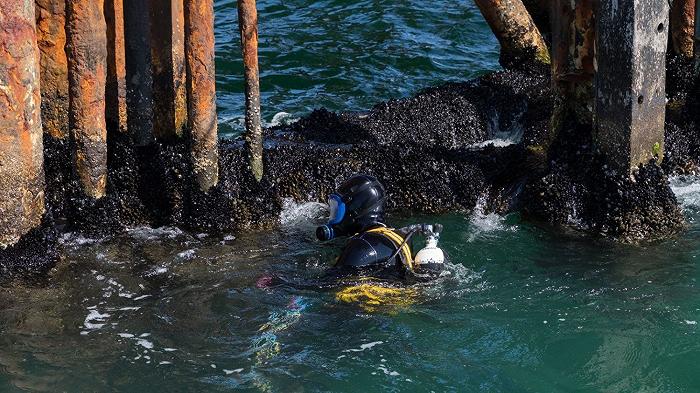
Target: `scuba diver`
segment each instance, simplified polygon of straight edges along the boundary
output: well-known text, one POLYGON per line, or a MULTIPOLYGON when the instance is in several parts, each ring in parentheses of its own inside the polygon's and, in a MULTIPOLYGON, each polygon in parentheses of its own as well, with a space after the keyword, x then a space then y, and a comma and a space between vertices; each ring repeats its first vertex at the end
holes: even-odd
MULTIPOLYGON (((431 280, 438 277, 444 269, 445 254, 437 245, 442 228, 440 224, 417 224, 399 229, 388 228, 385 221, 386 189, 376 178, 366 175, 356 175, 345 181, 328 199, 330 217, 326 224, 317 228, 316 237, 323 242, 343 237, 350 237, 331 270, 327 270, 323 279, 309 283, 287 281, 283 277, 267 275, 260 277, 257 282, 257 288, 268 288, 277 284, 286 284, 299 289, 334 288, 336 300, 348 303, 356 303, 367 312, 375 312, 379 306, 401 307, 413 304, 419 292, 409 284, 431 280), (414 255, 412 249, 412 239, 417 233, 426 238, 426 246, 414 255)), ((296 321, 307 305, 302 297, 293 296, 285 311, 271 314, 271 321, 261 327, 261 342, 267 343, 265 347, 276 348, 277 342, 273 333, 279 330, 278 324, 286 328, 289 324, 278 321, 296 321)))
POLYGON ((444 265, 444 252, 436 246, 443 227, 439 224, 417 224, 396 230, 388 227, 385 220, 385 208, 387 197, 385 188, 376 178, 366 175, 356 175, 342 183, 335 193, 331 194, 328 199, 330 215, 328 223, 317 228, 316 233, 318 240, 327 241, 340 237, 350 236, 335 264, 334 270, 342 276, 350 274, 361 276, 371 275, 376 278, 389 279, 404 279, 411 278, 419 280, 429 279, 438 276, 444 265), (417 234, 422 234, 426 239, 426 247, 413 256, 411 238, 417 234))

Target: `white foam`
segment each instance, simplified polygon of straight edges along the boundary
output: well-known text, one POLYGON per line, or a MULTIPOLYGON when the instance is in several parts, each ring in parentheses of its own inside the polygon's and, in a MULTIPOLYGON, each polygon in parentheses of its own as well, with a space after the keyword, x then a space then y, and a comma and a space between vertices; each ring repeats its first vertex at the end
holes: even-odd
POLYGON ((140 226, 142 227, 137 227, 128 229, 127 232, 129 235, 136 239, 145 240, 155 240, 159 238, 168 238, 173 239, 178 237, 184 234, 183 230, 173 227, 167 227, 153 228, 145 226, 140 226))
MULTIPOLYGON (((291 114, 286 112, 279 112, 274 115, 270 121, 263 119, 262 124, 263 128, 267 128, 291 124, 298 120, 298 119, 291 114)), ((231 114, 227 115, 220 115, 218 123, 225 124, 238 131, 243 131, 245 128, 245 117, 241 114, 231 114)))
POLYGON ((377 341, 373 342, 367 343, 360 345, 360 348, 354 348, 343 350, 343 352, 362 352, 366 350, 370 349, 377 345, 383 344, 385 342, 381 341, 377 341))
POLYGON ((396 371, 392 371, 383 366, 379 366, 378 369, 383 372, 384 372, 385 375, 392 376, 397 376, 401 375, 397 372, 396 371))
POLYGON ((153 269, 145 274, 146 277, 150 277, 164 274, 168 272, 168 268, 161 266, 160 266, 153 269))
POLYGON ((93 309, 89 309, 89 312, 84 321, 84 327, 89 330, 96 330, 102 328, 106 323, 93 323, 96 322, 105 322, 105 320, 111 316, 107 313, 101 313, 95 308, 91 308, 93 309))
POLYGON ((192 259, 196 255, 196 251, 193 249, 188 249, 190 250, 183 251, 177 254, 177 257, 183 259, 192 259))
POLYGON ((283 209, 280 218, 280 223, 284 226, 289 226, 301 223, 305 221, 317 219, 327 215, 328 208, 325 204, 314 202, 298 203, 290 198, 285 198, 283 201, 283 209))
POLYGON ((497 148, 510 146, 518 143, 521 141, 517 140, 508 138, 495 138, 493 139, 485 140, 485 141, 469 145, 470 148, 477 149, 482 149, 490 145, 492 145, 497 148))
POLYGON ((136 345, 142 346, 144 348, 148 349, 152 349, 154 348, 154 344, 150 341, 143 339, 139 339, 136 341, 136 345))
POLYGON ((675 176, 670 178, 670 186, 676 197, 681 205, 686 208, 700 208, 700 176, 675 176))
MULTIPOLYGON (((515 121, 507 129, 502 129, 500 123, 498 113, 494 112, 490 119, 490 131, 492 138, 481 142, 470 145, 469 148, 476 149, 482 149, 491 145, 498 148, 505 147, 519 143, 522 141, 524 130, 522 126, 519 122, 515 121)), ((520 116, 526 111, 523 107, 520 116)))
POLYGON ((472 214, 469 216, 470 227, 467 241, 472 242, 486 234, 502 231, 513 231, 517 230, 517 226, 513 226, 506 224, 506 218, 495 213, 485 213, 486 207, 486 196, 482 195, 479 199, 472 214))
POLYGON ((697 321, 693 320, 685 320, 685 323, 688 325, 697 325, 697 321))
POLYGON ((298 120, 298 119, 289 113, 285 112, 280 112, 276 114, 275 114, 272 119, 268 124, 268 126, 273 127, 275 127, 281 125, 288 125, 298 120))
POLYGON ((62 235, 58 242, 66 246, 73 246, 77 247, 78 246, 89 245, 97 243, 103 239, 87 238, 79 234, 71 233, 70 232, 62 235))

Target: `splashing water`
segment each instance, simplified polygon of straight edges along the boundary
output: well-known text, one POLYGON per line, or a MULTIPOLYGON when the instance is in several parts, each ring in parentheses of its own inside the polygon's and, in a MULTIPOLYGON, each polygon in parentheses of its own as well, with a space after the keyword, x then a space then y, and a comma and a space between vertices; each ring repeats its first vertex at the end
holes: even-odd
POLYGON ((472 242, 482 238, 487 238, 491 236, 498 236, 498 232, 509 231, 517 231, 517 225, 510 224, 509 218, 497 214, 493 212, 486 214, 487 199, 487 195, 482 195, 478 200, 473 212, 468 218, 470 225, 468 233, 467 241, 472 242))

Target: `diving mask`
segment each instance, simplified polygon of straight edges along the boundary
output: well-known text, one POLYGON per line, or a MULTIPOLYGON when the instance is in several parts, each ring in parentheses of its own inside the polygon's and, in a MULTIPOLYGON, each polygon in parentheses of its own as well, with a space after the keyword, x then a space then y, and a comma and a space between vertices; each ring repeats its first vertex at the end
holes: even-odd
POLYGON ((336 236, 335 226, 342 222, 346 212, 346 206, 341 197, 337 194, 331 194, 328 199, 329 213, 329 219, 326 225, 318 227, 316 233, 318 240, 325 241, 331 240, 336 236))
POLYGON ((328 199, 329 213, 330 211, 328 225, 335 225, 340 223, 343 219, 345 215, 346 210, 346 206, 342 199, 339 195, 335 194, 331 194, 328 199))

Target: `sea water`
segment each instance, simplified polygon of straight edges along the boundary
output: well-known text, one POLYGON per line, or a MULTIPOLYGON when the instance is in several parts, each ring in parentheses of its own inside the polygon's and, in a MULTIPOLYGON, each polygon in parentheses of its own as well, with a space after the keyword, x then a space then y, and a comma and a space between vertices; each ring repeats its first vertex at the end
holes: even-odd
MULTIPOLYGON (((677 177, 671 183, 689 219, 691 229, 671 240, 640 246, 629 246, 532 225, 515 214, 503 217, 485 213, 479 205, 474 213, 437 216, 392 216, 393 225, 440 222, 446 227, 440 243, 451 259, 446 273, 432 284, 411 287, 411 302, 368 307, 337 301, 334 288, 312 286, 330 266, 342 243, 318 244, 313 230, 327 212, 322 204, 286 201, 278 230, 230 235, 185 232, 175 228, 132 228, 124 234, 94 240, 70 233, 61 237, 66 259, 40 285, 11 284, 0 288, 0 391, 151 391, 374 392, 692 392, 700 390, 700 343, 699 330, 700 178, 677 177)), ((340 1, 259 0, 261 72, 265 121, 272 124, 293 120, 320 106, 359 111, 387 98, 407 96, 422 88, 452 80, 465 80, 497 67, 498 45, 471 2, 340 1)), ((234 1, 217 1, 216 8, 218 102, 222 134, 239 134, 243 109, 241 69, 234 1)))

